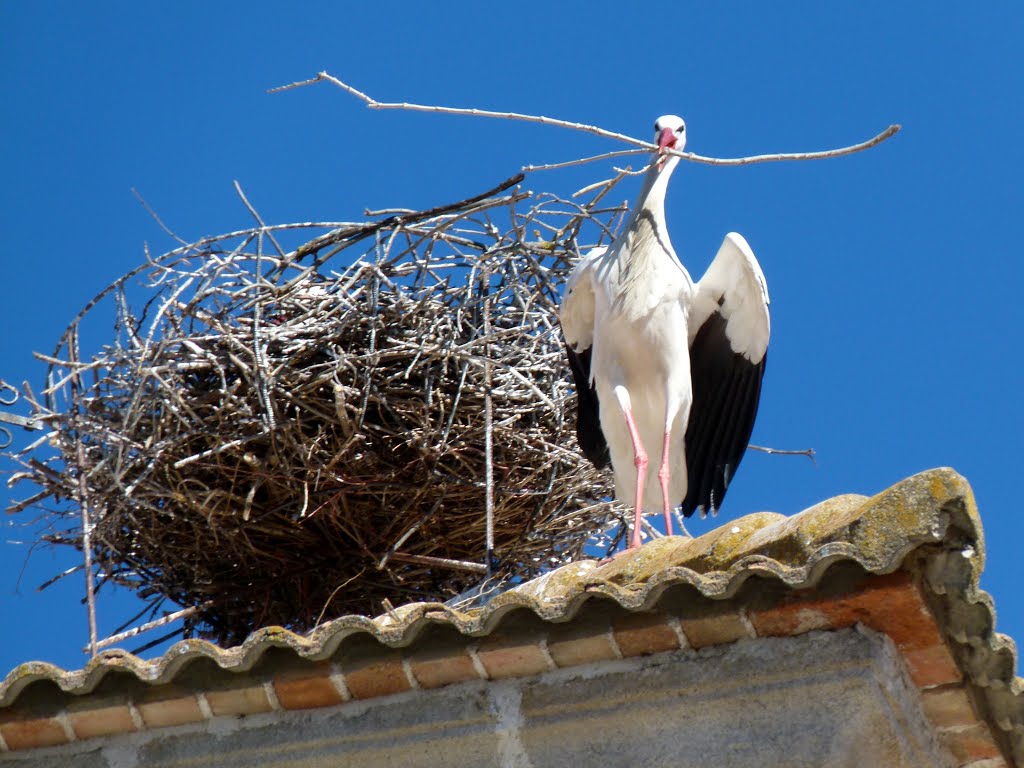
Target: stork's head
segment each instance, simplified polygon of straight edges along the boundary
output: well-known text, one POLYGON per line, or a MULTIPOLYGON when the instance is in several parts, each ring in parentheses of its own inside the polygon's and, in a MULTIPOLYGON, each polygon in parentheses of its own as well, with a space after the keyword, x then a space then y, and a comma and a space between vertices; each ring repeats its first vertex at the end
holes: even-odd
POLYGON ((686 142, 685 123, 680 117, 673 115, 664 115, 655 121, 655 142, 658 146, 660 158, 658 162, 659 168, 663 166, 668 157, 666 153, 668 149, 679 151, 683 150, 686 142))

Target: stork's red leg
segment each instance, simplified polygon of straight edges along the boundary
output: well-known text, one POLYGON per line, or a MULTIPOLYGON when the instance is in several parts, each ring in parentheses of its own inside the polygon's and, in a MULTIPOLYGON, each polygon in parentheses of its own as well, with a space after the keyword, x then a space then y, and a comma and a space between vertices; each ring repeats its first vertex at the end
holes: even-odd
POLYGON ((671 507, 669 496, 669 489, 670 469, 669 464, 670 454, 670 430, 666 429, 664 436, 662 459, 658 474, 662 492, 663 500, 663 507, 666 535, 672 535, 671 507))
POLYGON ((630 407, 626 406, 623 410, 628 429, 631 437, 634 453, 634 462, 637 472, 637 476, 635 497, 634 526, 631 542, 628 549, 633 549, 641 546, 641 524, 643 493, 646 477, 646 472, 648 464, 648 456, 642 444, 630 407))

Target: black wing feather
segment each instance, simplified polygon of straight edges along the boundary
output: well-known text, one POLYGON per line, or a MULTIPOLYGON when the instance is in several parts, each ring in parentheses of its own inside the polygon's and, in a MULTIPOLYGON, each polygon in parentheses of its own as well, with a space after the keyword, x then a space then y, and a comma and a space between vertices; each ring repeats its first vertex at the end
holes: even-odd
POLYGON ((745 376, 737 375, 723 380, 708 396, 715 400, 716 407, 706 413, 691 409, 691 418, 706 419, 707 423, 704 428, 704 440, 695 439, 697 450, 691 451, 687 440, 687 454, 699 468, 698 483, 694 496, 700 503, 707 502, 703 508, 708 511, 719 506, 716 502, 721 498, 723 472, 719 460, 699 462, 700 457, 719 457, 727 455, 734 428, 732 422, 736 413, 735 403, 743 401, 745 376))
POLYGON ((682 503, 682 513, 689 518, 697 509, 714 513, 721 505, 727 489, 746 450, 756 417, 767 354, 756 364, 733 350, 726 335, 726 319, 716 310, 700 328, 690 349, 691 375, 693 399, 685 439, 688 480, 686 496, 682 503))
POLYGON ((575 385, 577 396, 577 423, 576 428, 578 441, 586 457, 599 469, 610 465, 610 454, 606 439, 600 425, 599 402, 596 390, 592 385, 590 379, 592 347, 578 352, 567 344, 566 350, 575 385))

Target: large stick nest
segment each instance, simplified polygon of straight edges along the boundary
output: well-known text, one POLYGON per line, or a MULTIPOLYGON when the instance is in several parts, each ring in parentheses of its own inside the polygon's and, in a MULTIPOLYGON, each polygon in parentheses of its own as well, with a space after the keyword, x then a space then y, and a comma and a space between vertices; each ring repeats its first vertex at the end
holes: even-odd
POLYGON ((77 317, 52 357, 44 397, 32 398, 51 438, 21 453, 22 478, 41 487, 16 510, 54 498, 47 541, 89 549, 98 579, 136 588, 155 611, 165 600, 198 609, 183 631, 233 643, 266 623, 303 630, 326 618, 349 613, 377 613, 390 603, 449 599, 480 582, 480 573, 409 561, 421 556, 484 564, 488 484, 492 492, 495 576, 506 581, 527 578, 579 556, 587 542, 608 546, 615 528, 607 481, 586 462, 575 445, 574 405, 556 317, 559 291, 579 251, 607 242, 622 207, 599 209, 605 187, 584 204, 510 188, 517 179, 476 198, 422 213, 403 212, 361 223, 264 226, 203 239, 153 259, 114 283, 77 317), (99 318, 107 329, 113 316, 116 338, 86 360, 78 352, 83 325, 99 318), (83 506, 91 525, 88 543, 83 537, 83 506))

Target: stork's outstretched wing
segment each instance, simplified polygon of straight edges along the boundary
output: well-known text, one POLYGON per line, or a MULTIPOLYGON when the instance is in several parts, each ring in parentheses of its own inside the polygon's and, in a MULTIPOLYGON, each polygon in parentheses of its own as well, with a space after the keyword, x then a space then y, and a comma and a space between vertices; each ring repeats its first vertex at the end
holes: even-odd
POLYGON ((599 403, 595 387, 591 382, 591 347, 577 353, 571 345, 565 344, 577 394, 577 422, 576 429, 578 442, 585 455, 597 469, 601 469, 610 464, 610 454, 608 445, 600 425, 599 403))
POLYGON ((729 232, 708 270, 696 286, 689 319, 691 375, 693 398, 685 439, 688 480, 686 496, 682 503, 683 514, 688 517, 696 511, 716 513, 747 447, 757 412, 770 332, 769 299, 764 276, 749 246, 743 237, 729 232))
POLYGON ((568 280, 560 311, 560 319, 568 358, 577 394, 577 438, 586 457, 599 469, 610 464, 609 448, 600 425, 599 404, 591 373, 591 361, 594 327, 594 310, 595 304, 592 266, 595 260, 605 252, 604 248, 592 249, 575 267, 568 280))

